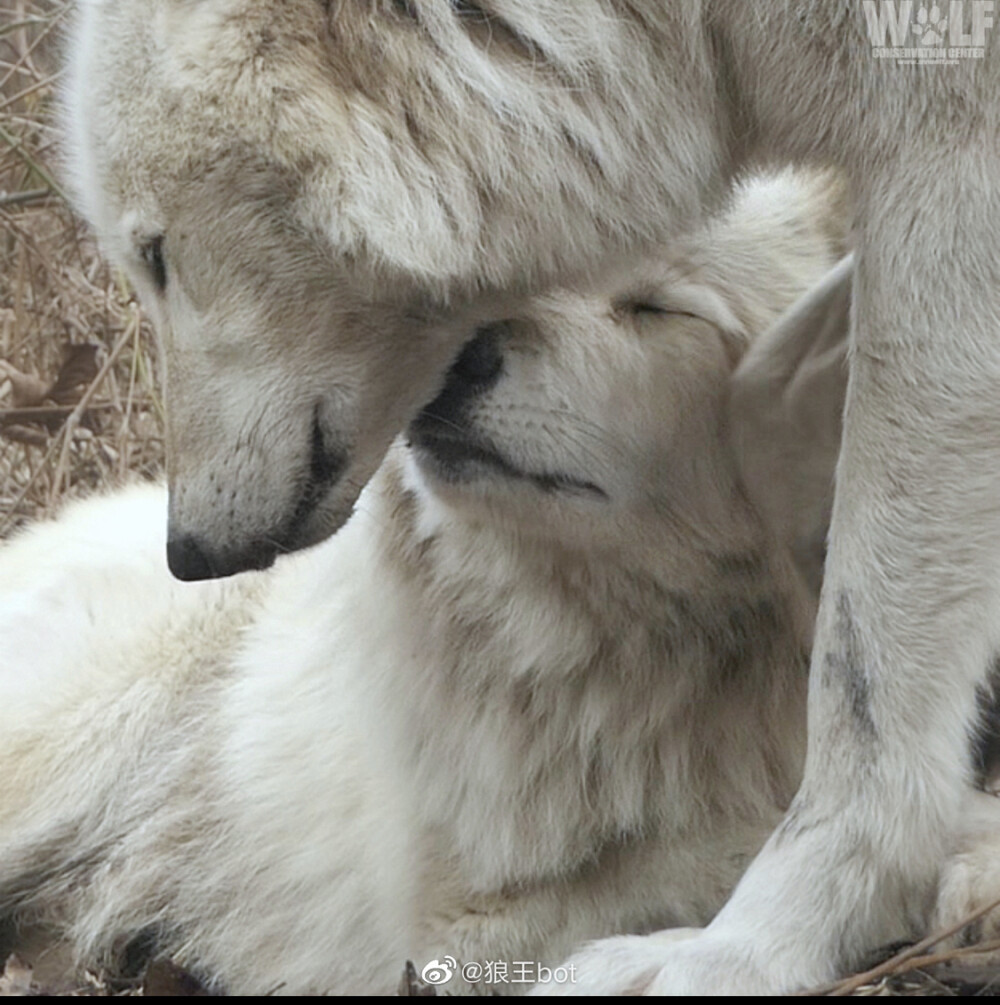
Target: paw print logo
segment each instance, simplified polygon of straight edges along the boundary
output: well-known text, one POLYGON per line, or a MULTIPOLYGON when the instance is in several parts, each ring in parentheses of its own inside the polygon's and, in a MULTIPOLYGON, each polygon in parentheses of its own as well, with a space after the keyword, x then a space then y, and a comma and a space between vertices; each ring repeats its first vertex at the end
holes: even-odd
POLYGON ((917 12, 915 20, 911 27, 920 47, 934 47, 941 46, 944 42, 947 29, 947 18, 942 14, 938 5, 934 3, 931 7, 929 13, 926 6, 922 5, 917 12))

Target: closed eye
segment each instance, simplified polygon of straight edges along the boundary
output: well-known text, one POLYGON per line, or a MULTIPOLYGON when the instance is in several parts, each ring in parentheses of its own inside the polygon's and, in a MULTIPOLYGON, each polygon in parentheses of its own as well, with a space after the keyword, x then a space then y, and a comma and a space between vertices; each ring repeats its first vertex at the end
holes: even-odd
POLYGON ((616 312, 639 317, 644 316, 683 316, 695 318, 701 317, 689 311, 667 306, 646 300, 622 301, 615 305, 616 312))
POLYGON ((139 250, 140 256, 148 268, 151 277, 158 291, 164 293, 167 282, 167 274, 163 251, 164 235, 155 236, 143 244, 139 250))

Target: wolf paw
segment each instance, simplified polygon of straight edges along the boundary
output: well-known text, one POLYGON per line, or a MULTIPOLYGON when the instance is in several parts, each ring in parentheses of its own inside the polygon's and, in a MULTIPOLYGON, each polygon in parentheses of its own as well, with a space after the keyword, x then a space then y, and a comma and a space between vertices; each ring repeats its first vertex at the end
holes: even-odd
POLYGON ((945 946, 965 945, 1000 938, 1000 908, 987 910, 1000 900, 1000 800, 994 795, 983 793, 970 793, 950 857, 946 859, 940 875, 937 900, 931 918, 931 932, 944 931, 954 928, 966 919, 985 910, 985 914, 970 921, 941 944, 945 946))
POLYGON ((943 868, 936 905, 932 916, 931 931, 945 931, 953 928, 967 918, 973 918, 945 941, 941 945, 968 945, 1000 938, 1000 835, 990 835, 974 846, 952 856, 943 868), (971 917, 985 910, 980 917, 971 917))
POLYGON ((531 994, 537 996, 617 995, 622 996, 678 996, 779 994, 798 986, 774 967, 759 967, 753 960, 746 944, 727 941, 698 929, 673 929, 647 936, 618 937, 593 943, 572 957, 566 964, 572 981, 561 985, 550 983, 536 985, 531 994))

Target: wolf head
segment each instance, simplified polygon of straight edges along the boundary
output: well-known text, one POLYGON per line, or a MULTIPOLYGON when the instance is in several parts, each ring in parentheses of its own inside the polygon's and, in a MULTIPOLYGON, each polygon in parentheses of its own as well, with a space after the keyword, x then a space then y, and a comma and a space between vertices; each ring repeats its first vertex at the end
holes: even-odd
POLYGON ((649 257, 576 287, 558 289, 530 298, 503 323, 481 326, 453 363, 439 397, 424 407, 408 429, 410 481, 428 506, 427 526, 466 520, 474 528, 495 527, 539 553, 568 549, 640 567, 650 558, 739 549, 747 519, 765 524, 818 593, 828 526, 847 372, 846 353, 852 260, 833 266, 843 247, 844 214, 837 211, 837 188, 829 179, 787 175, 756 179, 738 190, 730 210, 649 257))
POLYGON ((569 16, 564 5, 510 0, 503 8, 435 0, 284 0, 84 0, 75 27, 65 109, 75 193, 107 252, 133 279, 162 339, 166 369, 171 568, 182 578, 204 578, 268 564, 277 552, 306 546, 338 528, 394 435, 438 391, 443 375, 477 322, 497 320, 512 299, 687 223, 724 188, 719 119, 705 53, 675 43, 692 35, 693 11, 664 4, 661 13, 610 18, 599 0, 582 0, 569 16), (656 72, 655 47, 673 38, 681 67, 672 84, 656 72))

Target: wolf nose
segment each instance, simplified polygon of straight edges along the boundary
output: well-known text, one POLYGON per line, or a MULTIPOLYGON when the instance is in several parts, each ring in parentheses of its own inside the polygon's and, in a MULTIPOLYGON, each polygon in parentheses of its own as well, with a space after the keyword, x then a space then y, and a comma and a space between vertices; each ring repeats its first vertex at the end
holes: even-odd
POLYGON ((195 581, 213 578, 217 575, 211 562, 194 537, 186 535, 178 538, 168 539, 167 546, 167 560, 170 571, 178 579, 184 581, 195 581))
POLYGON ((168 532, 167 549, 167 562, 171 573, 178 579, 184 581, 196 581, 230 576, 240 572, 266 569, 272 564, 281 548, 274 540, 252 540, 238 550, 213 551, 190 534, 172 534, 168 532))
POLYGON ((453 437, 466 427, 469 408, 498 381, 503 369, 503 357, 502 346, 507 333, 507 322, 501 322, 478 327, 473 339, 464 347, 447 372, 444 385, 437 398, 425 407, 410 426, 410 435, 415 442, 426 435, 439 436, 446 430, 449 437, 453 437))
POLYGON ((501 342, 507 328, 505 321, 478 327, 474 338, 463 349, 452 366, 451 376, 468 384, 482 387, 493 383, 501 372, 503 361, 501 342))

